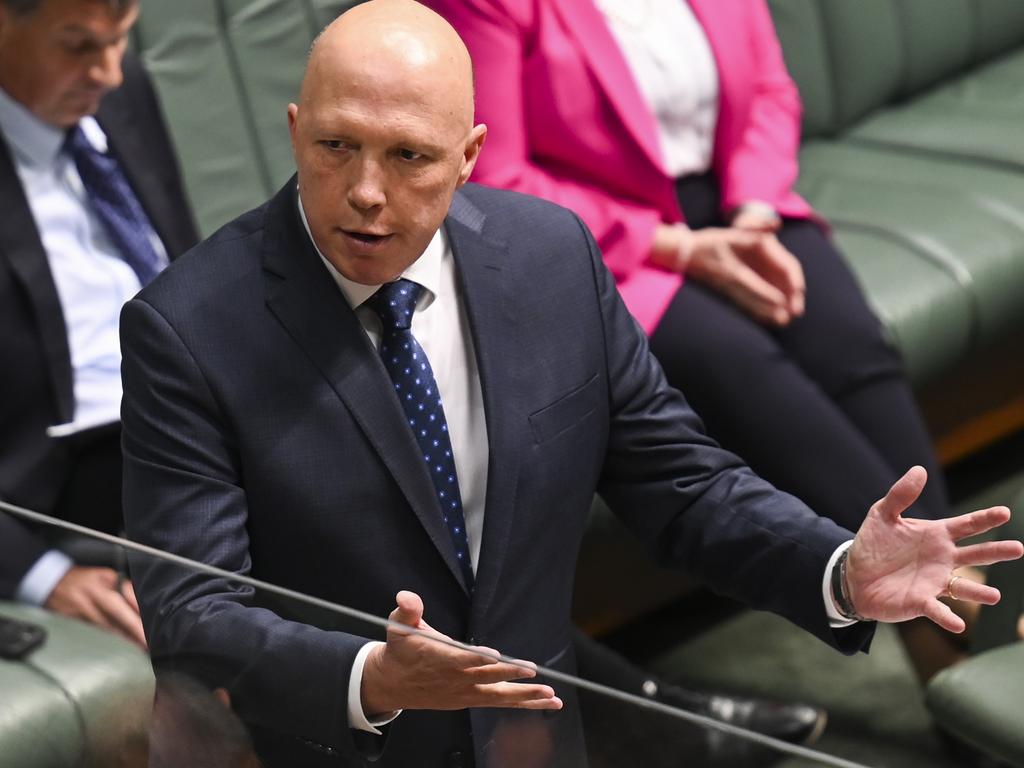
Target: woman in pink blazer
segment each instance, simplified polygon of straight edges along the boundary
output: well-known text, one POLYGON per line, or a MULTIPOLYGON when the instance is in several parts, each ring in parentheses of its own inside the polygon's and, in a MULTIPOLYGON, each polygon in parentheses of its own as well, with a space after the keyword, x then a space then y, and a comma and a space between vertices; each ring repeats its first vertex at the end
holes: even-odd
POLYGON ((594 233, 626 304, 646 332, 670 382, 684 392, 714 438, 744 458, 761 475, 852 530, 858 529, 865 510, 912 464, 922 464, 931 478, 912 514, 942 518, 950 512, 942 478, 899 358, 819 219, 792 188, 798 174, 801 102, 785 65, 766 2, 758 0, 426 0, 452 23, 468 45, 476 70, 477 118, 490 129, 472 180, 546 198, 576 211, 594 233), (688 119, 661 80, 677 75, 705 98, 688 119), (702 128, 705 154, 681 163, 670 152, 672 132, 690 134, 689 145, 700 147, 702 128), (649 56, 642 46, 662 35, 661 52, 649 56), (666 62, 681 51, 682 65, 666 74, 666 62))
MULTIPOLYGON (((648 334, 670 380, 684 392, 706 422, 709 433, 741 455, 759 473, 802 498, 815 509, 856 531, 866 510, 911 464, 923 464, 932 476, 916 512, 933 518, 948 514, 942 481, 898 357, 814 212, 792 189, 798 170, 801 106, 797 90, 786 70, 767 6, 760 0, 592 0, 430 0, 466 40, 476 67, 477 120, 488 125, 487 142, 476 167, 474 181, 540 196, 575 210, 595 235, 627 305, 648 334), (680 179, 666 171, 658 120, 624 48, 608 7, 661 14, 669 3, 678 3, 704 33, 717 81, 709 164, 680 179)), ((661 26, 669 21, 655 15, 649 20, 661 26)))

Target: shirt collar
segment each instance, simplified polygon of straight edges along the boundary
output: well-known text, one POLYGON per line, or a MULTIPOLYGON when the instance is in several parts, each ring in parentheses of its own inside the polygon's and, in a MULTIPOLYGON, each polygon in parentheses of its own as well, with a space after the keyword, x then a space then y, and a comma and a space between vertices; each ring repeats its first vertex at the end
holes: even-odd
MULTIPOLYGON (((448 257, 448 249, 443 226, 437 230, 422 255, 402 273, 401 277, 415 282, 423 286, 425 290, 418 306, 422 309, 430 305, 439 295, 443 260, 448 257)), ((350 280, 340 273, 326 258, 320 250, 312 236, 301 199, 301 195, 297 195, 298 208, 303 225, 311 243, 348 302, 353 309, 357 309, 377 292, 381 285, 366 285, 350 280)))
MULTIPOLYGON (((23 105, 0 88, 0 129, 17 160, 22 164, 41 168, 52 167, 65 142, 67 130, 49 124, 41 120, 23 105)), ((86 116, 78 122, 91 145, 100 152, 106 153, 108 148, 106 135, 92 116, 86 116)))

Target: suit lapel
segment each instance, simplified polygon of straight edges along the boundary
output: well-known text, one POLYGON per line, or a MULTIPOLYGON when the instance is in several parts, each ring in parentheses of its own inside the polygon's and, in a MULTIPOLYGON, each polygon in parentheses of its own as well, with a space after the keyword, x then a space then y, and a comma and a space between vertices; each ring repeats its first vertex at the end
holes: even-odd
POLYGON ((319 259, 298 217, 294 177, 269 204, 263 257, 267 306, 331 385, 393 477, 455 579, 466 589, 427 469, 397 398, 380 394, 392 392, 389 376, 356 316, 319 259))
POLYGON ((515 515, 515 499, 521 451, 516 441, 519 433, 516 428, 517 401, 525 371, 517 336, 513 287, 510 280, 507 249, 504 243, 492 241, 481 234, 484 216, 464 195, 456 194, 447 222, 447 232, 457 268, 481 381, 489 448, 485 515, 473 608, 475 615, 484 615, 495 592, 504 562, 510 531, 515 515))
POLYGON ((174 258, 181 249, 172 224, 172 204, 167 198, 165 181, 161 176, 162 163, 153 157, 153 148, 146 145, 143 137, 153 133, 141 130, 138 112, 126 101, 127 95, 116 89, 105 97, 96 116, 107 137, 111 153, 117 157, 120 166, 147 215, 154 230, 164 245, 170 258, 174 258))
POLYGON ((70 422, 74 415, 73 376, 63 312, 44 247, 38 233, 30 207, 6 144, 0 134, 0 199, 5 200, 5 209, 0 219, 0 258, 6 257, 17 280, 21 283, 31 302, 55 395, 59 422, 70 422))
POLYGON ((592 0, 581 3, 577 0, 551 0, 562 21, 564 30, 573 38, 622 123, 656 168, 661 168, 663 164, 655 119, 603 15, 592 0))

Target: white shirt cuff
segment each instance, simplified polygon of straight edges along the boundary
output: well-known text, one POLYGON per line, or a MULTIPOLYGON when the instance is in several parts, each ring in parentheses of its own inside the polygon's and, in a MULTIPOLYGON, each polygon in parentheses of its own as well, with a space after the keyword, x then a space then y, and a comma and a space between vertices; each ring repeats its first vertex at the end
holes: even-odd
POLYGON ((834 629, 847 627, 857 623, 855 620, 847 619, 839 612, 835 598, 832 591, 831 581, 832 573, 841 554, 853 545, 852 539, 840 545, 833 553, 825 569, 822 586, 823 597, 830 627, 834 629))
POLYGON ((49 550, 42 555, 29 570, 21 580, 15 592, 15 599, 20 602, 41 606, 45 604, 54 588, 67 573, 74 564, 68 556, 58 550, 49 550))
POLYGON ((377 642, 369 642, 360 649, 352 666, 348 690, 348 723, 350 728, 364 731, 378 735, 382 735, 379 727, 394 721, 401 713, 401 709, 384 717, 369 720, 363 710, 361 698, 361 687, 364 665, 369 654, 375 646, 385 645, 379 641, 377 642))

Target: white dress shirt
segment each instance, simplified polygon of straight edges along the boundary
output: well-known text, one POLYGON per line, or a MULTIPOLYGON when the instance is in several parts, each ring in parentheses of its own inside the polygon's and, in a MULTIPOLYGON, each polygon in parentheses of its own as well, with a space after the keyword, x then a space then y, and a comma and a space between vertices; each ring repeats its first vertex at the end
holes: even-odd
MULTIPOLYGON (((45 123, 0 88, 0 131, 8 146, 45 251, 64 317, 73 373, 74 415, 72 424, 54 426, 49 433, 55 437, 119 420, 121 393, 118 323, 121 306, 139 290, 140 284, 133 270, 119 257, 101 222, 94 214, 75 164, 63 148, 66 131, 45 123)), ((72 565, 72 561, 54 549, 38 560, 22 579, 16 591, 16 600, 43 605, 53 588, 72 565)), ((107 152, 107 137, 93 117, 85 117, 79 122, 88 141, 99 151, 107 152)), ((149 234, 159 257, 166 263, 166 250, 154 231, 149 234)))
MULTIPOLYGON (((440 393, 453 451, 466 526, 472 569, 476 572, 481 547, 488 471, 488 442, 481 384, 468 319, 461 296, 454 259, 442 228, 437 231, 424 252, 401 276, 425 287, 413 315, 411 330, 427 355, 440 393)), ((300 198, 298 210, 311 241, 375 347, 379 348, 382 329, 378 314, 364 303, 381 287, 356 283, 346 278, 323 256, 312 237, 300 198)), ((393 717, 369 723, 361 707, 361 679, 366 657, 374 644, 370 642, 360 650, 350 676, 348 706, 350 727, 380 733, 374 726, 388 723, 393 717)))
POLYGON ((596 0, 646 101, 650 106, 657 124, 665 171, 673 178, 708 171, 711 163, 718 112, 718 76, 716 62, 704 31, 686 0, 596 0))

